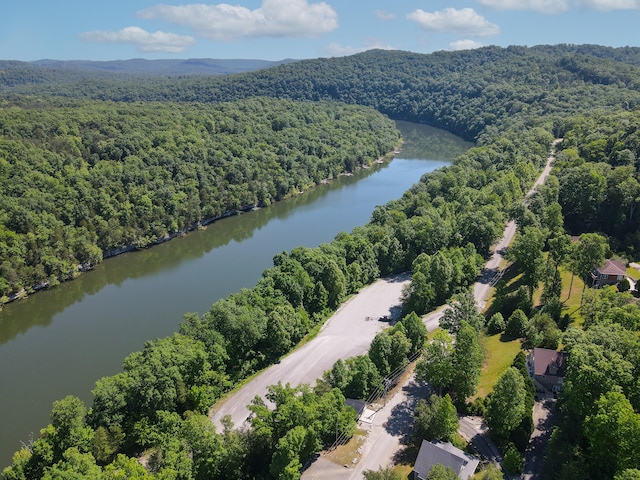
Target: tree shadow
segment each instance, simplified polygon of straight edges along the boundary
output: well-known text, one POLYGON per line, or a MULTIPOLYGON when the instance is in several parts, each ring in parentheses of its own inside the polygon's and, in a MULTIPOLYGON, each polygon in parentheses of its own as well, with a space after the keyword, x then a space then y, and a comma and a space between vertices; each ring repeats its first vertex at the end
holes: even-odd
POLYGON ((397 450, 392 459, 393 464, 397 465, 402 464, 410 465, 414 465, 418 455, 420 449, 415 445, 411 443, 404 446, 397 450))
POLYGON ((389 417, 383 426, 389 434, 400 438, 400 443, 404 445, 409 444, 414 422, 414 411, 416 405, 420 398, 425 398, 428 392, 428 386, 421 382, 412 381, 403 387, 402 389, 407 399, 394 407, 393 408, 389 417))
POLYGON ((541 433, 531 438, 524 455, 525 457, 525 473, 539 478, 542 473, 544 464, 543 460, 546 449, 554 427, 557 423, 555 417, 557 413, 555 407, 553 400, 549 399, 544 401, 544 408, 549 410, 548 415, 544 418, 539 419, 535 429, 541 433))

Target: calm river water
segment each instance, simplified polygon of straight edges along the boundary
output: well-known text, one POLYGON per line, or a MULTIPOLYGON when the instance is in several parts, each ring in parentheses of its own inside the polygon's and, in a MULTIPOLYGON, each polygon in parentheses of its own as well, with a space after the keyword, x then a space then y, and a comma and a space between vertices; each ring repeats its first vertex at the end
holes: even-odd
POLYGON ((439 129, 397 121, 406 143, 400 155, 388 164, 379 165, 350 177, 342 177, 301 196, 255 211, 215 222, 207 228, 149 249, 112 258, 75 280, 6 306, 0 316, 0 470, 10 463, 13 452, 48 423, 52 403, 71 393, 90 406, 93 384, 100 377, 117 373, 125 356, 142 348, 145 340, 166 336, 176 331, 185 312, 206 312, 213 302, 243 288, 254 286, 263 271, 271 266, 273 255, 301 245, 311 247, 331 241, 336 234, 367 223, 374 208, 400 196, 425 173, 441 167, 472 145, 439 129))

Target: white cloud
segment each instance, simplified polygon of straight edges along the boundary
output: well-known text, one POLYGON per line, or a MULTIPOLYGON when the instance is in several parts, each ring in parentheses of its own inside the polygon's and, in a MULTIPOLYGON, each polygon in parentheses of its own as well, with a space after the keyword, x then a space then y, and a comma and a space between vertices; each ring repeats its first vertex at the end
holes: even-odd
POLYGON ((385 20, 391 20, 395 19, 396 15, 395 13, 389 12, 382 10, 377 10, 375 11, 375 15, 378 19, 385 20))
POLYGON ((640 0, 578 0, 577 3, 580 6, 606 11, 611 10, 633 10, 640 9, 640 0))
POLYGON ((478 0, 479 3, 488 7, 500 10, 521 10, 534 11, 546 14, 555 14, 578 8, 594 9, 603 11, 618 10, 635 10, 640 9, 640 0, 478 0))
POLYGON ((195 39, 189 36, 185 36, 159 31, 151 33, 139 27, 131 26, 117 31, 96 31, 86 32, 79 35, 82 38, 89 41, 99 43, 127 43, 135 45, 138 50, 145 52, 157 52, 178 53, 182 52, 195 43, 195 39))
MULTIPOLYGON (((569 9, 569 5, 567 0, 478 0, 481 4, 495 9, 504 10, 527 10, 534 11, 546 14, 552 14, 562 12, 569 9)), ((602 0, 606 2, 608 0, 602 0)))
POLYGON ((328 46, 326 50, 328 56, 335 57, 351 55, 374 49, 391 50, 395 50, 396 48, 374 39, 365 41, 363 47, 356 47, 338 44, 339 43, 333 43, 328 46))
POLYGON ((470 39, 455 41, 449 44, 450 50, 468 50, 480 48, 484 46, 484 44, 470 39))
POLYGON ((310 4, 307 0, 263 0, 261 7, 254 10, 238 5, 220 4, 214 5, 194 4, 175 6, 159 4, 140 11, 138 15, 143 18, 161 18, 178 25, 185 25, 201 35, 214 40, 232 40, 245 37, 295 37, 314 36, 335 30, 338 26, 337 15, 330 5, 323 2, 310 4))
POLYGON ((488 21, 474 10, 470 8, 465 8, 458 10, 454 8, 446 8, 443 10, 430 13, 419 9, 407 15, 407 18, 419 24, 421 28, 427 31, 444 32, 452 32, 465 35, 480 36, 489 36, 497 34, 500 30, 498 26, 488 21))

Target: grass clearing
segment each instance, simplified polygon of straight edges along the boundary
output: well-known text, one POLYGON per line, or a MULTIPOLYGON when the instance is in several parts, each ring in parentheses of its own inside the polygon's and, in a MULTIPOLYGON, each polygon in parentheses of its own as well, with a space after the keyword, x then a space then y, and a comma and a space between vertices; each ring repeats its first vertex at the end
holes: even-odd
POLYGON ((626 271, 626 275, 635 281, 640 281, 640 271, 635 268, 631 267, 627 267, 626 271))
POLYGON ((362 459, 361 448, 366 440, 368 432, 364 430, 357 430, 351 439, 345 445, 340 445, 327 455, 326 458, 339 465, 345 465, 352 466, 362 459))
POLYGON ((560 298, 564 305, 562 312, 562 314, 569 314, 576 325, 581 325, 583 321, 580 310, 580 306, 582 294, 584 287, 584 281, 562 267, 558 270, 560 271, 563 286, 560 298))
POLYGON ((393 466, 393 471, 398 473, 403 479, 410 479, 413 471, 413 467, 410 465, 398 465, 394 467, 393 466))
POLYGON ((478 386, 478 391, 477 396, 484 397, 493 390, 493 387, 498 379, 511 365, 515 357, 521 348, 521 340, 517 339, 506 342, 501 340, 501 334, 497 334, 492 336, 485 336, 481 338, 480 342, 485 354, 485 358, 478 386))

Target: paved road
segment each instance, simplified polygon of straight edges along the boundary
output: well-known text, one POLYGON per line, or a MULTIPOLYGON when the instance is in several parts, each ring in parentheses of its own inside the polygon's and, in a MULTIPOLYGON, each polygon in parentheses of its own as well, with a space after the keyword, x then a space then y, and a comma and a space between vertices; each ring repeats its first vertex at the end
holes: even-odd
MULTIPOLYGON (((410 394, 419 390, 405 388, 411 383, 407 383, 399 393, 388 402, 392 409, 384 409, 376 414, 361 461, 356 466, 347 468, 335 464, 326 459, 320 458, 304 472, 302 478, 306 480, 337 479, 359 480, 363 478, 362 471, 369 469, 374 470, 392 464, 401 446, 401 439, 410 429, 410 423, 406 425, 404 431, 388 431, 385 427, 389 421, 393 408, 401 408, 406 415, 406 407, 414 404, 420 396, 411 398, 410 394)), ((512 241, 516 232, 515 222, 511 221, 505 227, 502 239, 498 242, 473 288, 474 297, 480 310, 484 308, 493 279, 499 270, 505 249, 512 241)), ((479 417, 462 417, 460 423, 460 433, 475 446, 478 452, 491 461, 498 463, 502 460, 499 451, 488 436, 486 424, 479 417)), ((555 155, 555 147, 560 140, 555 140, 545 167, 527 195, 530 196, 546 179, 550 173, 555 155)), ((443 307, 423 317, 429 331, 437 327, 446 307, 443 307)), ((535 470, 538 468, 534 460, 529 460, 528 467, 535 470)), ((532 459, 541 454, 532 452, 532 459)), ((414 382, 412 377, 408 382, 414 382)), ((543 441, 544 435, 539 440, 543 441)))
POLYGON ((366 287, 340 307, 325 324, 318 335, 311 341, 281 360, 279 364, 273 365, 258 375, 236 392, 225 399, 223 404, 214 406, 209 416, 218 429, 222 430, 221 419, 226 415, 230 415, 235 427, 242 427, 250 413, 247 407, 256 395, 263 397, 267 394, 267 387, 280 382, 294 386, 304 383, 312 384, 339 359, 345 359, 366 353, 375 335, 389 324, 377 319, 387 316, 398 318, 401 306, 401 297, 402 289, 409 281, 409 275, 401 275, 391 278, 380 280, 366 287))
POLYGON ((372 420, 371 430, 363 447, 362 458, 349 473, 346 478, 350 480, 362 480, 364 470, 376 470, 394 463, 394 456, 409 440, 408 436, 413 424, 413 413, 418 400, 427 397, 430 389, 422 382, 417 382, 412 374, 404 383, 402 387, 375 415, 372 420))
MULTIPOLYGON (((483 310, 486 304, 489 291, 492 286, 492 281, 499 272, 505 250, 512 242, 516 232, 516 225, 514 221, 511 221, 506 224, 502 238, 494 248, 492 254, 486 263, 477 282, 473 286, 474 297, 478 306, 479 310, 483 310)), ((526 197, 530 196, 535 192, 536 188, 544 183, 551 172, 553 160, 555 159, 555 147, 562 139, 557 139, 553 142, 551 150, 544 168, 532 187, 527 193, 526 197)))
POLYGON ((459 432, 462 437, 473 445, 478 453, 485 459, 499 465, 502 460, 499 450, 490 438, 488 428, 482 417, 470 416, 465 416, 460 418, 459 432))
MULTIPOLYGON (((381 280, 365 288, 341 307, 323 327, 319 335, 312 341, 285 358, 280 363, 269 368, 248 383, 211 412, 210 417, 217 427, 221 429, 221 417, 230 415, 234 424, 239 427, 243 425, 250 413, 246 407, 256 395, 264 397, 268 386, 280 382, 295 385, 303 383, 313 383, 340 358, 345 359, 365 353, 375 335, 387 325, 374 319, 386 316, 398 317, 402 289, 409 281, 409 276, 401 276, 390 279, 381 280)), ((362 479, 362 471, 389 465, 400 448, 401 439, 410 429, 410 419, 406 416, 419 397, 419 390, 408 383, 389 401, 387 406, 376 414, 361 462, 352 469, 338 466, 320 457, 304 474, 302 478, 313 479, 333 478, 362 479)), ((491 280, 499 268, 504 248, 510 244, 515 234, 515 223, 508 222, 503 237, 494 250, 473 290, 478 306, 483 309, 490 287, 491 280)), ((545 168, 528 194, 545 181, 551 169, 555 149, 553 147, 545 168)), ((422 318, 429 330, 436 328, 444 308, 422 318)))
POLYGON ((404 382, 400 390, 369 418, 362 420, 363 428, 368 430, 367 438, 361 449, 361 460, 355 464, 346 466, 340 466, 331 462, 329 458, 318 458, 302 475, 302 480, 359 480, 363 478, 363 472, 367 470, 376 470, 394 463, 394 455, 401 450, 402 446, 408 444, 408 437, 413 421, 413 413, 418 399, 428 396, 428 387, 424 383, 416 381, 414 376, 410 375, 404 382))

